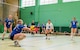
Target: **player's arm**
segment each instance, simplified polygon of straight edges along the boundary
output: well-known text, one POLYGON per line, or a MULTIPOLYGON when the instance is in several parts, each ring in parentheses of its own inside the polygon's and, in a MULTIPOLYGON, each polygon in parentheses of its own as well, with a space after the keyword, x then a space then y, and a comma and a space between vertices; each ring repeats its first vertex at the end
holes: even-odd
POLYGON ((48 25, 46 22, 46 30, 48 26, 48 25))
POLYGON ((30 30, 30 28, 24 27, 23 30, 30 30))
POLYGON ((6 27, 6 22, 4 22, 4 27, 6 27))
POLYGON ((78 21, 76 25, 78 26, 79 25, 78 21))
POLYGON ((51 22, 51 32, 54 32, 53 24, 51 22))
POLYGON ((52 23, 51 27, 54 31, 54 27, 52 23))
POLYGON ((71 22, 69 27, 71 28, 71 22))
POLYGON ((69 28, 71 28, 72 24, 72 23, 71 21, 69 28))
POLYGON ((6 27, 6 25, 7 19, 5 19, 4 23, 4 27, 6 27))
POLYGON ((6 22, 4 22, 4 26, 6 26, 6 22))
POLYGON ((12 23, 10 26, 11 30, 12 28, 12 23))
POLYGON ((11 30, 12 28, 14 21, 13 19, 10 26, 11 30))

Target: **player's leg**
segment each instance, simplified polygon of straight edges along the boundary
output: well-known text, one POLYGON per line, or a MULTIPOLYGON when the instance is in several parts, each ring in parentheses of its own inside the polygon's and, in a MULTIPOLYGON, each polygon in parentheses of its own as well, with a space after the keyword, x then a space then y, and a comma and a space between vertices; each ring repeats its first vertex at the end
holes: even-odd
POLYGON ((48 39, 48 35, 49 31, 47 28, 45 31, 46 39, 48 39))
MULTIPOLYGON (((13 32, 12 31, 12 28, 9 28, 7 29, 9 33, 13 32)), ((9 35, 8 37, 10 38, 10 34, 9 35)))
POLYGON ((39 29, 37 26, 34 30, 35 35, 37 32, 38 34, 39 29))
POLYGON ((45 33, 45 28, 42 28, 42 32, 40 33, 45 33))
POLYGON ((20 34, 15 34, 13 39, 16 40, 21 40, 25 38, 27 36, 23 33, 18 33, 20 34))
POLYGON ((34 30, 33 33, 34 34, 38 33, 34 30))
POLYGON ((19 41, 24 39, 26 36, 26 35, 22 33, 17 33, 19 34, 15 34, 13 40, 14 38, 14 42, 16 46, 20 46, 19 43, 19 41))
POLYGON ((50 29, 50 33, 54 33, 53 29, 50 29))
POLYGON ((71 39, 73 39, 74 33, 74 28, 71 28, 71 39))
POLYGON ((7 32, 7 27, 4 27, 4 31, 2 35, 2 40, 4 40, 5 33, 7 32))
POLYGON ((12 32, 12 28, 8 28, 9 33, 11 33, 12 32))
POLYGON ((44 31, 43 27, 41 33, 43 33, 43 29, 44 31))
POLYGON ((48 36, 49 40, 52 32, 53 34, 53 30, 51 29, 50 29, 48 31, 48 36))
POLYGON ((77 32, 77 28, 75 28, 74 31, 74 36, 75 36, 77 32))
POLYGON ((33 36, 34 35, 34 31, 32 30, 30 30, 30 32, 33 36))

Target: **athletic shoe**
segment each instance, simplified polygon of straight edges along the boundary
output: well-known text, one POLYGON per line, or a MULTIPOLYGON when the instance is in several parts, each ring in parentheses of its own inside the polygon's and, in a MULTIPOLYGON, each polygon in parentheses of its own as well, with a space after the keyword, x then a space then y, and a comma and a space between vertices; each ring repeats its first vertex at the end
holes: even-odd
POLYGON ((17 41, 14 41, 14 45, 17 46, 17 41))
POLYGON ((14 41, 15 46, 17 47, 21 47, 17 41, 14 41))
POLYGON ((46 38, 47 41, 47 39, 50 40, 50 38, 46 38))
POLYGON ((4 40, 4 38, 1 39, 4 40))

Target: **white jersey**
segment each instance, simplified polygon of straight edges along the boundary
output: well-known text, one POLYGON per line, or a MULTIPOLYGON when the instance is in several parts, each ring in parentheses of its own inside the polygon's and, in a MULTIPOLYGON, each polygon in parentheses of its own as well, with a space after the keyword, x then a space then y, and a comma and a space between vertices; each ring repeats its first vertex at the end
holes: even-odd
POLYGON ((51 23, 49 24, 48 22, 46 25, 46 29, 54 29, 53 26, 53 24, 51 23))

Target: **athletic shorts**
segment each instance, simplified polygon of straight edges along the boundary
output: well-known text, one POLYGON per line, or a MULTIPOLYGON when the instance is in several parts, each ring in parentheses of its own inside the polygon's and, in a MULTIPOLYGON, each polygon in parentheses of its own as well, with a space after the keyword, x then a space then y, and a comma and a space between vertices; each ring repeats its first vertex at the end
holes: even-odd
POLYGON ((70 27, 74 29, 78 27, 70 27))
POLYGON ((6 25, 7 28, 9 28, 11 27, 6 25))
POLYGON ((14 37, 14 36, 10 36, 11 41, 12 40, 15 40, 13 39, 14 37))

